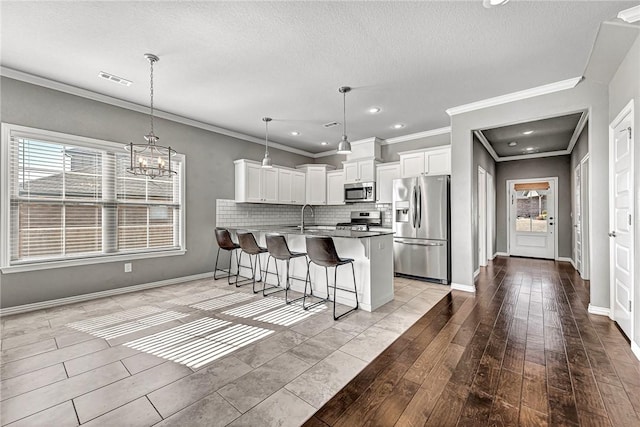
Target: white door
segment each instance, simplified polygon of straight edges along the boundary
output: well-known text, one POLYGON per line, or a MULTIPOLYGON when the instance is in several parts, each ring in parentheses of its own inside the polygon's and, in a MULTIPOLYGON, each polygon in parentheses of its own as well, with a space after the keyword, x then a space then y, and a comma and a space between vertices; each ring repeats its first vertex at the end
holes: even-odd
POLYGON ((511 180, 507 182, 510 212, 509 213, 509 255, 551 259, 555 259, 555 211, 557 184, 557 178, 543 178, 528 180, 511 180))
POLYGON ((451 162, 450 155, 451 150, 448 146, 446 149, 438 150, 431 151, 426 153, 425 164, 425 171, 431 175, 450 174, 451 166, 450 167, 451 162))
POLYGON ((573 259, 577 270, 582 274, 582 255, 583 251, 582 244, 582 222, 581 224, 582 210, 581 175, 581 167, 579 163, 574 170, 574 199, 573 222, 574 248, 573 259))
POLYGON ((489 259, 494 259, 494 247, 493 247, 495 223, 495 188, 492 174, 487 173, 486 177, 487 177, 487 245, 487 255, 489 259))
POLYGON ((633 219, 633 147, 632 134, 633 108, 612 124, 610 155, 610 221, 611 225, 610 240, 613 293, 613 318, 628 337, 632 337, 632 313, 633 271, 633 233, 632 229, 633 219))
POLYGON ((366 182, 371 182, 375 181, 375 161, 359 161, 358 164, 358 175, 359 181, 366 182))
POLYGON ((271 203, 278 203, 278 169, 275 168, 269 169, 262 168, 262 179, 263 201, 271 203))
POLYGON ((487 266, 487 254, 486 250, 487 246, 486 242, 487 232, 486 223, 487 225, 486 216, 487 209, 486 206, 486 171, 482 168, 478 166, 478 193, 477 197, 478 201, 478 252, 479 266, 487 266))
POLYGON ((587 154, 581 161, 581 227, 581 266, 582 270, 580 271, 582 279, 589 280, 590 278, 590 248, 589 225, 590 204, 589 193, 589 159, 587 154))
POLYGON ((359 177, 358 162, 352 163, 345 163, 343 167, 344 169, 344 183, 354 183, 359 181, 359 177))
POLYGON ((292 202, 292 172, 288 170, 282 169, 278 169, 278 199, 279 203, 287 203, 287 204, 292 202))
POLYGON ((401 168, 401 174, 403 178, 409 177, 413 177, 422 175, 425 171, 425 153, 420 152, 418 153, 413 153, 400 156, 401 168))
POLYGON ((305 180, 306 176, 304 173, 294 172, 292 174, 291 192, 292 204, 304 204, 306 200, 306 195, 305 180))

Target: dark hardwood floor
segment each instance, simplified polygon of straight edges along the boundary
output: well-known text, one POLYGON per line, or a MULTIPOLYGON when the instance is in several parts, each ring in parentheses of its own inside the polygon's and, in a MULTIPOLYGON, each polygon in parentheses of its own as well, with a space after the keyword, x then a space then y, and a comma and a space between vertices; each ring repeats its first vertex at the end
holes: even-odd
POLYGON ((614 323, 605 317, 588 314, 589 286, 569 264, 550 261, 499 257, 480 274, 476 296, 454 291, 444 298, 317 412, 305 426, 485 426, 544 426, 640 426, 640 363, 631 352, 629 345, 614 323))

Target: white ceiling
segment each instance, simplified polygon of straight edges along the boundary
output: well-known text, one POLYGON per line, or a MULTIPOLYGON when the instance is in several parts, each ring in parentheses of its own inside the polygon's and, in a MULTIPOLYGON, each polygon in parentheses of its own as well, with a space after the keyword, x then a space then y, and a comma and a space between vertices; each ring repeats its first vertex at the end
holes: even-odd
POLYGON ((618 11, 637 5, 637 1, 587 1, 551 2, 512 1, 500 8, 484 9, 481 0, 462 2, 101 2, 1 2, 1 66, 14 69, 143 105, 148 105, 148 64, 143 54, 151 51, 162 58, 156 66, 156 107, 161 110, 262 139, 264 132, 263 116, 271 116, 270 136, 273 141, 315 153, 336 147, 342 128, 323 129, 322 123, 342 120, 342 97, 336 89, 345 84, 355 89, 347 95, 347 132, 351 141, 374 136, 384 139, 449 126, 448 108, 583 75, 600 22, 615 17, 618 11), (129 88, 98 78, 98 71, 105 71, 135 82, 129 88), (374 105, 383 108, 376 116, 365 111, 374 105), (393 123, 405 123, 404 129, 391 129, 393 123), (297 129, 299 137, 288 134, 297 129), (321 141, 332 143, 321 147, 321 141))

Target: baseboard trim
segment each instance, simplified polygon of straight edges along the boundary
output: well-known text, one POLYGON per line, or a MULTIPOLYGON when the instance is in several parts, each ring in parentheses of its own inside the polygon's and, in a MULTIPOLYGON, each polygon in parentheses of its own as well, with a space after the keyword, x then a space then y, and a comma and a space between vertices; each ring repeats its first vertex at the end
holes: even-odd
POLYGON ((508 256, 510 255, 506 252, 496 252, 494 256, 494 257, 497 256, 508 256))
POLYGON ((474 280, 479 276, 480 272, 480 268, 479 267, 476 271, 475 269, 473 276, 474 280))
POLYGON ((633 339, 631 342, 631 349, 634 354, 637 358, 639 361, 640 359, 640 347, 633 339))
POLYGON ((606 307, 600 307, 589 304, 588 309, 588 313, 596 315, 600 315, 609 317, 610 311, 610 309, 606 307))
POLYGON ((451 285, 451 289, 466 292, 473 293, 477 292, 475 286, 471 285, 467 285, 454 283, 452 281, 451 285))
POLYGON ((574 263, 572 258, 568 257, 558 257, 557 256, 556 261, 564 262, 568 262, 572 264, 574 263))
POLYGON ((96 299, 158 287, 160 287, 190 281, 204 279, 213 277, 213 272, 208 272, 199 274, 152 282, 138 285, 130 286, 75 296, 22 305, 0 309, 0 317, 28 312, 43 309, 96 299))

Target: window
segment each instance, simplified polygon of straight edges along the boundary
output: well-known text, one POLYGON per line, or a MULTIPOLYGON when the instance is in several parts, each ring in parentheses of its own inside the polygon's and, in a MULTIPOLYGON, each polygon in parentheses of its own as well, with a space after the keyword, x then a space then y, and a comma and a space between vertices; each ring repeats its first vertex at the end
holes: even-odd
POLYGON ((184 156, 175 156, 172 165, 178 172, 176 176, 151 179, 129 174, 126 170, 130 160, 122 144, 112 143, 17 126, 3 124, 2 158, 3 180, 3 239, 2 267, 75 259, 92 259, 117 255, 183 250, 183 192, 181 181, 184 171, 184 156))

